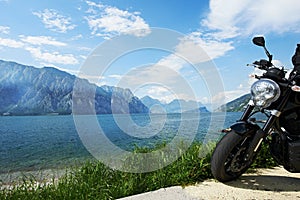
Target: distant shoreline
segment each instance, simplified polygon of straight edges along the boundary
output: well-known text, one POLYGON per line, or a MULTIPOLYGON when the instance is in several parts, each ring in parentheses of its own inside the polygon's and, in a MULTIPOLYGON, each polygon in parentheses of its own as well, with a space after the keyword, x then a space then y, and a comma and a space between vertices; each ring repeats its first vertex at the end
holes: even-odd
POLYGON ((22 183, 24 179, 29 180, 33 179, 34 181, 42 183, 47 182, 52 182, 53 180, 57 180, 61 177, 65 175, 73 169, 69 167, 65 167, 67 168, 50 169, 46 169, 27 171, 18 171, 5 173, 1 173, 0 176, 0 185, 1 189, 4 187, 8 187, 17 184, 22 183))

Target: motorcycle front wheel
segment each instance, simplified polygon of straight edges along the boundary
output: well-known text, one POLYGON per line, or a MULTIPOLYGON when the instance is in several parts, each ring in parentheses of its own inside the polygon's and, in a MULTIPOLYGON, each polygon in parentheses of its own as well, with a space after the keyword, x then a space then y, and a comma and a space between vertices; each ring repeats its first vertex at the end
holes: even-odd
POLYGON ((258 151, 254 153, 254 152, 249 153, 248 150, 252 140, 254 136, 250 135, 244 136, 239 135, 232 130, 226 134, 219 142, 216 147, 212 155, 211 162, 211 170, 213 175, 218 181, 225 182, 233 180, 237 178, 243 174, 251 165, 258 151))

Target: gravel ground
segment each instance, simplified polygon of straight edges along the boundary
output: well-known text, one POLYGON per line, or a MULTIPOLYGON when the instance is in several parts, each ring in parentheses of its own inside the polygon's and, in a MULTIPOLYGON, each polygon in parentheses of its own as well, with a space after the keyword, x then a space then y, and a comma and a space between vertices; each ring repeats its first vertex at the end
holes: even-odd
POLYGON ((184 188, 178 186, 160 189, 156 191, 146 193, 124 198, 119 200, 199 200, 203 199, 207 200, 222 199, 246 200, 261 199, 281 200, 286 199, 300 200, 300 173, 289 173, 281 167, 277 167, 273 169, 262 169, 255 173, 251 174, 246 174, 239 178, 238 180, 226 183, 221 183, 214 180, 208 180, 193 186, 188 186, 184 188))

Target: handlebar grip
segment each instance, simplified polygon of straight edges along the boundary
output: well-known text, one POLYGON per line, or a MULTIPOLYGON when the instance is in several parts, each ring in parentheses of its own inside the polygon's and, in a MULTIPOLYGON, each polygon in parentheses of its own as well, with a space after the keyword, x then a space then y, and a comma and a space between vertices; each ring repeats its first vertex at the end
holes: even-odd
POLYGON ((259 69, 266 70, 273 65, 272 64, 272 63, 264 59, 260 59, 262 60, 256 61, 252 64, 259 66, 258 67, 259 69))

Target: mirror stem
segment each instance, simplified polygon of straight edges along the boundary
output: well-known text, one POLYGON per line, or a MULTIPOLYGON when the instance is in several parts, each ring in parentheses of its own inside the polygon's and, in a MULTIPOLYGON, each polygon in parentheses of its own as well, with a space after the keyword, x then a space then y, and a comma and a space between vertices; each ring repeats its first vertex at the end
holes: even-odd
POLYGON ((273 57, 269 52, 265 46, 263 46, 264 49, 267 56, 268 56, 269 60, 270 63, 272 61, 272 57, 273 57))

